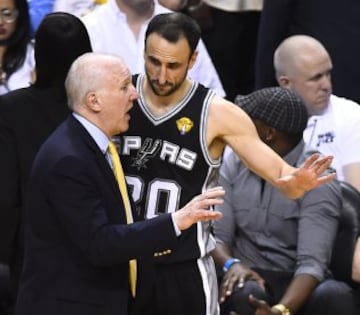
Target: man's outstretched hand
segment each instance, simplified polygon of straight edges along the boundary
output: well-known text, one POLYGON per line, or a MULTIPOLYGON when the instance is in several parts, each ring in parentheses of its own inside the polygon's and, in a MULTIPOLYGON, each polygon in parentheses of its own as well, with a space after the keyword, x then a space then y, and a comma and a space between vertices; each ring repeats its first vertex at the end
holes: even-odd
POLYGON ((336 172, 330 173, 323 173, 330 167, 333 160, 332 156, 321 157, 319 153, 315 153, 308 158, 306 160, 300 168, 298 168, 293 172, 289 174, 285 175, 281 177, 275 181, 276 186, 289 198, 294 199, 302 197, 304 193, 310 190, 328 182, 332 181, 336 176, 336 172))

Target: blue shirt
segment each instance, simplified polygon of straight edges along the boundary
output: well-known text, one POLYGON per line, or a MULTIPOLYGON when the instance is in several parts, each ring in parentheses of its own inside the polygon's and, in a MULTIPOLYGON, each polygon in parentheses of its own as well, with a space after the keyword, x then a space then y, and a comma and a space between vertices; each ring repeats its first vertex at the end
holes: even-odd
POLYGON ((100 149, 104 154, 106 154, 109 142, 110 141, 106 134, 99 128, 88 120, 82 116, 76 113, 73 113, 73 115, 83 126, 91 136, 94 140, 100 149))

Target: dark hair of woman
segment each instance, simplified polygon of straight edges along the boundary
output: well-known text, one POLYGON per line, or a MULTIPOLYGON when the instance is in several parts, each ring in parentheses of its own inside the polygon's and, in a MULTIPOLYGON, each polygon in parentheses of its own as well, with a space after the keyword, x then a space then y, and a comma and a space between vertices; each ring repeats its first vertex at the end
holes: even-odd
POLYGON ((87 52, 92 52, 90 40, 86 28, 80 19, 71 14, 63 12, 55 12, 45 16, 38 29, 35 35, 35 52, 36 74, 36 80, 33 86, 40 87, 64 87, 64 82, 68 71, 73 61, 79 56, 87 52))
POLYGON ((1 42, 0 41, 0 45, 5 45, 7 48, 3 57, 2 66, 3 71, 5 72, 7 77, 11 76, 17 69, 21 67, 24 62, 26 55, 27 50, 27 46, 30 42, 30 22, 28 5, 27 0, 14 0, 15 6, 18 12, 18 15, 15 22, 16 26, 14 33, 7 39, 1 42))

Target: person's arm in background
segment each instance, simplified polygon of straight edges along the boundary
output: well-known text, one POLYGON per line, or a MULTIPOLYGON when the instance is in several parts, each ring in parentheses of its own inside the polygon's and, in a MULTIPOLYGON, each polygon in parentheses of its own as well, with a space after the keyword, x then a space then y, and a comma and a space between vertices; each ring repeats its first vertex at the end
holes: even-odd
MULTIPOLYGON (((319 282, 310 275, 304 274, 302 275, 295 276, 287 288, 284 296, 278 304, 284 305, 290 310, 291 314, 296 313, 296 310, 300 308, 308 299, 313 290, 319 282)), ((249 300, 250 302, 257 311, 261 311, 261 314, 280 314, 279 311, 269 305, 265 301, 261 301, 250 295, 249 300)))
POLYGON ((343 169, 344 176, 344 180, 349 183, 353 186, 360 192, 360 162, 356 163, 352 163, 344 166, 343 169))
POLYGON ((33 39, 34 37, 37 29, 45 15, 52 12, 53 11, 53 7, 55 0, 28 0, 29 12, 30 16, 31 30, 31 35, 33 39))
POLYGON ((358 237, 355 248, 354 253, 352 269, 352 277, 353 281, 360 283, 360 237, 358 237))
POLYGON ((335 117, 339 117, 339 128, 341 128, 343 134, 341 138, 341 161, 344 180, 350 184, 360 192, 360 148, 356 144, 360 143, 360 104, 348 99, 338 99, 342 106, 338 106, 339 112, 334 113, 335 117), (349 110, 342 112, 339 111, 346 106, 349 110))
POLYGON ((297 0, 264 0, 263 10, 262 10, 258 34, 257 49, 255 65, 255 83, 256 89, 273 86, 277 86, 273 64, 273 55, 277 47, 283 39, 285 39, 289 35, 293 12, 295 8, 297 0))

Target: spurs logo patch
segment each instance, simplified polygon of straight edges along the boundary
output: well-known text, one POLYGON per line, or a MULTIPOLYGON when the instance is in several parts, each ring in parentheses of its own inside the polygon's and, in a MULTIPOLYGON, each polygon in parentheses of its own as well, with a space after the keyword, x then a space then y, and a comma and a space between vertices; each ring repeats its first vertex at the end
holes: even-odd
POLYGON ((137 168, 138 171, 142 168, 147 168, 146 164, 149 160, 149 159, 153 158, 160 148, 161 146, 161 140, 158 139, 154 141, 150 138, 146 138, 144 142, 138 152, 136 156, 133 160, 132 166, 137 168))

